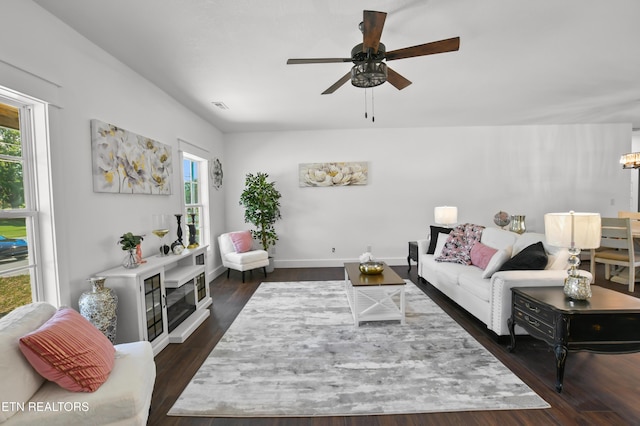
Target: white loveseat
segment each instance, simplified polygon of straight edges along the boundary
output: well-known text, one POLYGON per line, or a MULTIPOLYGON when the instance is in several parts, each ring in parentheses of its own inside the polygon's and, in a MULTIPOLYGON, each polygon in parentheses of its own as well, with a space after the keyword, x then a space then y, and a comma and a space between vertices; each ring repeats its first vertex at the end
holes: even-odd
MULTIPOLYGON (((440 233, 435 254, 427 254, 430 238, 418 240, 418 276, 432 285, 478 319, 499 336, 509 334, 507 322, 511 314, 511 287, 548 286, 562 286, 567 275, 568 250, 546 245, 544 233, 525 233, 521 235, 498 228, 488 227, 483 230, 480 243, 499 250, 491 260, 495 264, 501 264, 500 257, 505 261, 521 252, 524 248, 541 241, 548 256, 548 262, 545 270, 516 270, 496 272, 485 278, 493 264, 489 266, 486 272, 477 266, 446 262, 439 262, 435 260, 442 248, 443 242, 449 235, 440 233)), ((522 328, 516 327, 516 334, 526 334, 522 328)), ((586 271, 579 271, 591 279, 591 274, 586 271)))
POLYGON ((115 362, 107 380, 95 392, 74 392, 64 389, 54 382, 47 381, 35 371, 19 349, 19 338, 37 329, 50 319, 56 312, 56 307, 44 302, 39 302, 20 307, 0 319, 0 373, 2 377, 0 384, 0 422, 1 426, 28 425, 44 425, 48 426, 63 425, 143 425, 147 422, 156 372, 151 345, 145 341, 115 345, 115 362))

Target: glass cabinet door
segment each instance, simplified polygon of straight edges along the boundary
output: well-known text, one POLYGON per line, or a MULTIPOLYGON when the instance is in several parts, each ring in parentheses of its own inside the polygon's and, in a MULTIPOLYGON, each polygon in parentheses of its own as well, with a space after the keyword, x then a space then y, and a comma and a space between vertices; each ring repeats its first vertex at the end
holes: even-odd
POLYGON ((207 296, 206 291, 206 277, 204 272, 195 277, 195 281, 196 295, 197 299, 196 302, 200 302, 202 300, 207 296))
POLYGON ((163 319, 162 293, 161 282, 161 276, 159 273, 144 280, 145 304, 148 341, 151 342, 164 332, 163 319))

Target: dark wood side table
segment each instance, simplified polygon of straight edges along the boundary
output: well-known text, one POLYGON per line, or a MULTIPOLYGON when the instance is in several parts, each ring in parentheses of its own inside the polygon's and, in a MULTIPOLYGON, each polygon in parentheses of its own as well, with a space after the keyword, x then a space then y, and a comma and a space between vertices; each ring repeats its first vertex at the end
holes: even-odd
POLYGON ((409 273, 411 270, 411 260, 415 261, 417 264, 418 260, 418 245, 416 241, 410 241, 408 244, 408 255, 407 260, 409 267, 409 273))
POLYGON ((556 360, 556 382, 555 387, 558 393, 562 391, 565 361, 570 350, 582 350, 600 353, 628 353, 640 351, 640 299, 598 286, 592 286, 592 297, 586 301, 573 300, 564 295, 563 287, 532 287, 512 288, 512 315, 508 322, 511 340, 509 351, 514 351, 516 344, 514 328, 516 324, 524 328, 531 336, 546 342, 553 348, 556 360))

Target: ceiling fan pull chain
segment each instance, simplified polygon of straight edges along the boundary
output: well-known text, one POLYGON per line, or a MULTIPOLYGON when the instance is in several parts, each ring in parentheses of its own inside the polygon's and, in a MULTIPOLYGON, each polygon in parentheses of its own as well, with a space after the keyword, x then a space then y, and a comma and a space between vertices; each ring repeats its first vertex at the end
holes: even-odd
POLYGON ((372 103, 372 122, 375 122, 375 116, 374 99, 374 91, 372 87, 371 91, 372 103))
POLYGON ((365 120, 368 116, 367 111, 367 97, 366 88, 364 91, 365 114, 364 113, 365 120))

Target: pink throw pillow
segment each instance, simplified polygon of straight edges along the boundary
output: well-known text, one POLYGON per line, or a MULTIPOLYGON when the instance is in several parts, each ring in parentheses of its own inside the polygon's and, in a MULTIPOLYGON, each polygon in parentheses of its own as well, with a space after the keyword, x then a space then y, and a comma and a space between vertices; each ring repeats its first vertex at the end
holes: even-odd
POLYGON ((252 249, 253 241, 250 231, 242 231, 230 233, 230 237, 237 253, 242 253, 250 251, 252 249))
POLYGON ((75 392, 94 392, 107 380, 114 364, 115 356, 115 349, 109 340, 95 327, 77 312, 70 308, 62 308, 38 329, 20 338, 19 345, 21 351, 36 371, 45 378, 56 383, 64 389, 75 392))
POLYGON ((494 255, 498 250, 491 247, 485 245, 480 242, 476 242, 471 249, 470 254, 472 266, 473 265, 477 266, 482 269, 485 270, 494 255))

